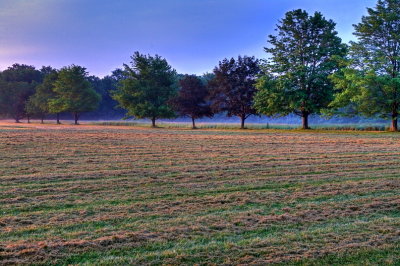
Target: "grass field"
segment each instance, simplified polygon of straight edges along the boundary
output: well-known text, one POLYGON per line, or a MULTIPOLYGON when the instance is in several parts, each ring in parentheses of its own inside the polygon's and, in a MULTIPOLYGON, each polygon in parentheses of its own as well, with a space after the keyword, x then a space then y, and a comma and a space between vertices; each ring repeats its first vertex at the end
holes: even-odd
POLYGON ((80 263, 109 265, 124 264, 267 264, 338 264, 377 265, 400 264, 400 134, 383 132, 360 132, 273 130, 223 130, 153 129, 142 127, 104 126, 34 125, 3 123, 0 127, 0 264, 76 264, 80 263))

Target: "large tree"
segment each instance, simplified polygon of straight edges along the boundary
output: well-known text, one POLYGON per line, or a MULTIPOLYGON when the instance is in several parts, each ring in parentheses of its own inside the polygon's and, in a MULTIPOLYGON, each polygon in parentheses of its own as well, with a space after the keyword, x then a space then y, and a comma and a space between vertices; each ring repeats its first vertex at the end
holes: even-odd
POLYGON ((211 117, 212 113, 209 101, 208 102, 209 91, 208 89, 201 79, 194 75, 185 75, 179 82, 180 88, 177 96, 173 98, 170 102, 178 114, 182 116, 186 116, 191 118, 192 122, 192 128, 195 129, 195 119, 205 117, 211 117))
POLYGON ((1 73, 0 92, 0 113, 7 117, 13 117, 17 123, 27 115, 25 108, 26 103, 31 95, 32 95, 37 84, 41 82, 42 78, 42 73, 33 66, 21 64, 15 64, 10 67, 1 73))
POLYGON ((167 102, 176 95, 176 72, 168 63, 165 59, 157 55, 153 56, 140 54, 139 52, 135 52, 131 59, 131 66, 124 64, 125 70, 124 74, 125 79, 121 80, 117 90, 114 92, 113 97, 119 104, 119 106, 127 110, 127 115, 137 118, 150 118, 152 122, 152 126, 156 127, 155 120, 161 118, 171 118, 175 116, 174 110, 167 102))
POLYGON ((57 95, 49 101, 49 108, 52 113, 71 112, 74 117, 75 124, 77 124, 81 113, 91 111, 96 109, 100 100, 100 96, 95 92, 87 78, 88 74, 85 68, 80 66, 73 65, 64 67, 59 71, 58 76, 54 84, 53 92, 57 95))
POLYGON ((269 35, 270 46, 264 49, 271 56, 264 65, 265 75, 259 79, 257 86, 259 91, 255 98, 255 106, 258 111, 269 116, 283 116, 293 113, 302 117, 302 127, 307 130, 309 126, 308 120, 310 114, 319 114, 332 101, 334 92, 333 84, 328 77, 338 69, 337 59, 346 55, 346 47, 338 36, 335 30, 335 22, 325 19, 321 13, 317 12, 311 16, 305 11, 299 9, 287 13, 277 26, 277 35, 269 35))
POLYGON ((358 24, 354 25, 355 29, 354 35, 358 37, 358 42, 351 42, 350 54, 341 71, 332 75, 332 79, 337 87, 340 90, 331 106, 345 112, 344 114, 360 114, 372 117, 377 116, 391 119, 391 131, 398 131, 398 121, 400 102, 400 0, 379 0, 375 8, 368 8, 368 15, 362 17, 362 21, 358 24))
POLYGON ((218 64, 220 65, 214 68, 214 77, 209 83, 212 103, 211 106, 214 112, 226 112, 227 116, 238 116, 241 120, 241 129, 245 129, 245 120, 251 115, 256 115, 257 111, 253 107, 253 98, 256 91, 255 84, 257 75, 260 73, 259 61, 253 57, 243 56, 245 57, 239 56, 237 60, 233 58, 229 59, 225 59, 218 64))

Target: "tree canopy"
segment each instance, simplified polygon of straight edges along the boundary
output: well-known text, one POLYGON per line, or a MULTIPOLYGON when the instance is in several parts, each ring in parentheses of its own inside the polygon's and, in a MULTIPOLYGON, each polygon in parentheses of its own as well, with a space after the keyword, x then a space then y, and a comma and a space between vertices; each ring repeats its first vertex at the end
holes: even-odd
POLYGON ((168 103, 176 94, 177 90, 176 85, 176 71, 170 66, 166 60, 158 55, 153 56, 140 54, 139 52, 135 52, 131 59, 131 66, 125 64, 124 74, 125 78, 121 80, 117 89, 113 94, 113 98, 119 103, 119 106, 127 110, 127 115, 137 118, 150 118, 152 122, 152 126, 156 127, 155 120, 161 118, 171 118, 175 116, 174 110, 168 103))
POLYGON ((170 102, 178 114, 182 116, 189 116, 192 120, 192 128, 195 129, 195 119, 201 118, 206 116, 211 118, 212 113, 209 101, 208 102, 209 91, 208 89, 201 79, 194 75, 185 75, 179 82, 180 88, 177 96, 173 98, 170 102))
POLYGON ((78 120, 81 113, 94 110, 96 109, 100 100, 100 96, 95 92, 87 78, 86 68, 80 66, 72 65, 63 68, 59 71, 58 76, 54 84, 53 92, 57 95, 49 101, 49 109, 51 113, 71 112, 74 116, 75 124, 78 124, 78 120))
POLYGON ((335 30, 335 22, 325 19, 321 13, 317 12, 310 16, 306 11, 299 9, 287 13, 277 26, 277 35, 269 35, 270 47, 265 48, 266 52, 270 54, 270 59, 266 61, 263 67, 264 75, 257 83, 258 92, 255 98, 255 107, 259 112, 269 116, 283 116, 293 113, 303 117, 303 129, 309 129, 308 118, 310 114, 318 114, 332 101, 334 92, 333 84, 327 77, 338 69, 338 59, 346 55, 346 47, 338 36, 335 30))
POLYGON ((337 88, 341 90, 336 96, 335 100, 332 102, 331 107, 339 113, 349 115, 361 114, 367 116, 378 116, 392 119, 391 130, 398 131, 398 116, 400 104, 400 0, 379 0, 375 8, 368 8, 368 15, 364 16, 359 24, 355 25, 355 34, 358 39, 357 43, 352 41, 348 60, 344 61, 342 70, 331 77, 337 88), (348 110, 352 110, 349 114, 348 110))
POLYGON ((36 85, 42 80, 42 75, 40 71, 34 68, 36 67, 22 64, 15 64, 10 67, 1 73, 0 90, 0 114, 14 118, 16 122, 19 122, 26 114, 25 106, 30 96, 34 93, 36 85))
POLYGON ((43 123, 43 120, 46 115, 51 113, 49 106, 50 100, 54 98, 55 94, 53 90, 54 84, 58 77, 58 73, 55 69, 48 67, 40 69, 44 77, 43 82, 39 84, 35 87, 35 93, 31 96, 30 96, 25 108, 27 114, 33 116, 37 116, 41 118, 41 122, 43 123))
POLYGON ((257 111, 253 107, 253 98, 256 91, 255 85, 257 75, 260 73, 259 62, 255 57, 240 56, 236 59, 232 58, 222 60, 214 70, 214 78, 209 81, 211 100, 211 105, 212 109, 215 113, 220 112, 226 112, 227 116, 238 116, 241 120, 241 127, 243 130, 245 121, 250 115, 256 115, 257 111))

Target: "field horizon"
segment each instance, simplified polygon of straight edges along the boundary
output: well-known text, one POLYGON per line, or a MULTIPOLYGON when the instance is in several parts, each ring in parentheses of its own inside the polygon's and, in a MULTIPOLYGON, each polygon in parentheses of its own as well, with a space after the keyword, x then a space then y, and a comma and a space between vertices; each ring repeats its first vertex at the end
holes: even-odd
POLYGON ((136 126, 83 124, 79 126, 68 125, 11 123, 2 121, 0 128, 0 264, 80 264, 97 265, 134 264, 148 265, 167 264, 270 264, 311 265, 342 264, 397 265, 400 260, 400 134, 391 132, 262 129, 252 130, 205 128, 198 130, 182 128, 155 128, 136 126))
MULTIPOLYGON (((136 127, 142 127, 147 128, 151 127, 151 122, 147 120, 125 120, 121 119, 111 120, 83 120, 79 121, 79 125, 74 125, 74 120, 60 120, 61 124, 57 124, 55 120, 44 120, 43 125, 40 120, 35 119, 31 119, 29 123, 25 121, 21 121, 17 123, 12 120, 6 119, 0 120, 0 124, 9 125, 21 125, 32 126, 36 125, 61 126, 101 126, 136 127)), ((381 131, 379 132, 390 131, 389 123, 377 122, 373 122, 353 123, 349 122, 347 123, 312 123, 310 126, 310 130, 325 131, 381 131)), ((248 122, 245 126, 244 130, 266 130, 270 129, 281 130, 292 130, 303 131, 300 124, 286 123, 252 122, 248 122)), ((201 121, 196 123, 196 129, 215 129, 240 130, 240 122, 226 121, 228 122, 214 121, 201 121)), ((175 121, 161 120, 156 123, 156 128, 175 129, 193 129, 191 121, 175 121)), ((309 130, 305 130, 306 133, 309 130)))

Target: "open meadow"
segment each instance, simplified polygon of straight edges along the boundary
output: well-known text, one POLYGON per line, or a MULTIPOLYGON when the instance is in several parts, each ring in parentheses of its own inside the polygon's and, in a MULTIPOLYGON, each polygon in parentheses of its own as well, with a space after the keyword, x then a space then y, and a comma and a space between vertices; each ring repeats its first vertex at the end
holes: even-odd
POLYGON ((29 264, 169 264, 318 264, 400 264, 400 134, 384 132, 321 131, 279 130, 183 129, 87 125, 78 126, 0 123, 0 265, 20 263, 29 264))

